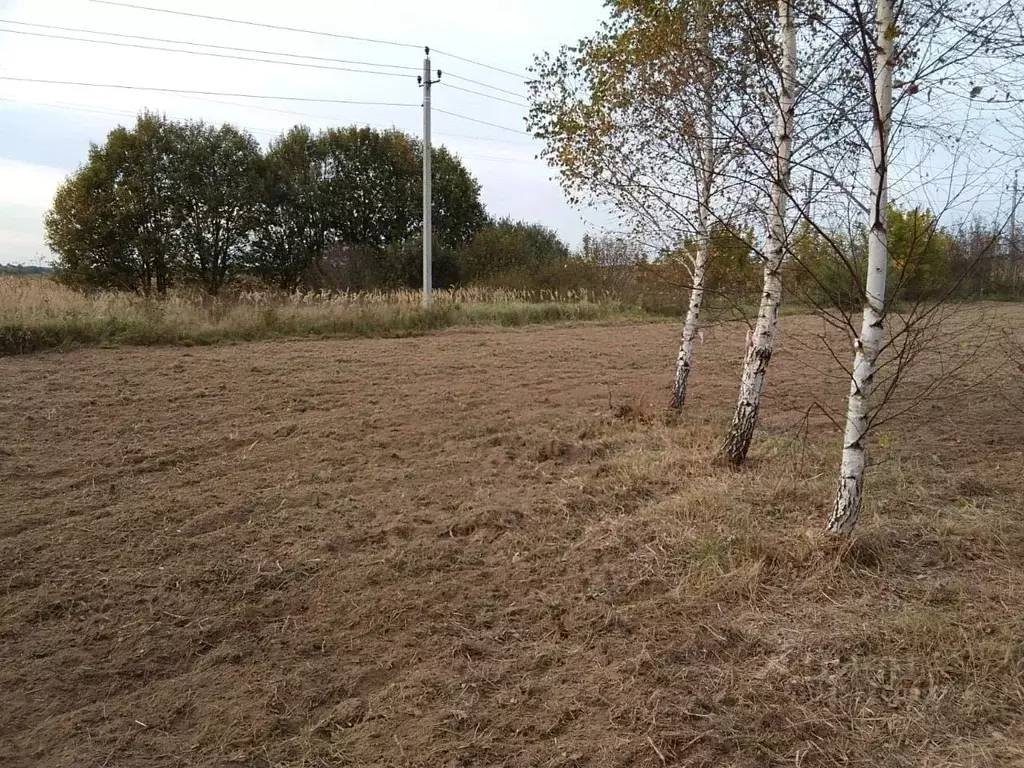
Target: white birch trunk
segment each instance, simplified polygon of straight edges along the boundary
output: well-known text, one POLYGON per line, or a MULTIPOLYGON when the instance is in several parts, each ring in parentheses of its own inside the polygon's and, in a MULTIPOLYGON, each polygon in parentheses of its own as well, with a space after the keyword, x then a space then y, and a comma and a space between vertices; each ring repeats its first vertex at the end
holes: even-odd
POLYGON ((775 133, 775 168, 771 198, 772 210, 767 236, 767 251, 764 269, 763 289, 757 321, 748 341, 737 405, 723 450, 726 459, 733 465, 740 465, 746 458, 757 422, 768 367, 772 356, 777 329, 782 290, 781 274, 786 244, 786 210, 790 187, 790 161, 795 105, 797 51, 796 32, 790 0, 780 0, 778 8, 782 49, 782 79, 775 133))
MULTIPOLYGON (((677 358, 671 408, 680 409, 685 403, 689 375, 691 371, 694 343, 699 331, 700 316, 703 302, 707 268, 710 255, 710 225, 707 205, 703 200, 700 204, 699 222, 701 242, 693 263, 692 280, 688 309, 683 327, 681 342, 677 358)), ((711 185, 702 182, 702 199, 706 201, 705 190, 711 185)))
POLYGON ((849 397, 839 484, 828 528, 830 533, 849 534, 854 530, 861 510, 869 423, 869 402, 879 354, 884 338, 884 308, 888 259, 887 227, 888 223, 888 144, 892 106, 893 0, 877 0, 876 19, 876 57, 874 71, 876 109, 872 145, 873 166, 871 183, 872 209, 870 225, 865 303, 860 337, 854 341, 856 352, 849 397))
POLYGON ((701 167, 698 188, 698 221, 700 244, 693 265, 689 302, 676 363, 673 391, 670 407, 679 410, 685 403, 689 377, 692 367, 694 342, 699 333, 701 312, 704 298, 706 277, 711 245, 711 221, 710 204, 715 164, 714 160, 713 75, 711 65, 709 4, 705 3, 701 9, 698 23, 702 25, 701 43, 706 56, 704 88, 705 100, 704 130, 705 134, 700 155, 701 167))

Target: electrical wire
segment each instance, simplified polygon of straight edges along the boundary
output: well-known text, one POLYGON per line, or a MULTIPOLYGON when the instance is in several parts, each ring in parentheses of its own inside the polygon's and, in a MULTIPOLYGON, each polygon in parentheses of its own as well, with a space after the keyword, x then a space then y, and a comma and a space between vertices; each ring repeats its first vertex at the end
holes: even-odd
POLYGON ((501 102, 523 108, 528 108, 529 105, 501 97, 446 83, 442 80, 440 84, 447 88, 467 93, 501 102))
POLYGON ((188 96, 191 100, 236 107, 244 109, 253 109, 292 116, 313 118, 326 121, 335 121, 339 118, 320 114, 281 109, 258 104, 244 104, 216 99, 205 98, 201 96, 188 96))
MULTIPOLYGON (((119 110, 76 104, 55 102, 47 103, 0 97, 0 101, 4 101, 17 104, 52 108, 114 116, 137 117, 138 113, 125 110, 119 110)), ((287 110, 256 104, 244 104, 189 95, 185 97, 196 101, 248 109, 253 109, 298 117, 314 118, 319 120, 341 122, 337 117, 313 113, 287 110)), ((436 131, 432 134, 436 137, 523 147, 531 146, 527 141, 516 141, 487 137, 436 131)), ((371 123, 359 123, 381 130, 388 130, 398 128, 397 126, 387 126, 371 123)), ((259 132, 278 134, 284 133, 285 129, 274 130, 270 129, 250 129, 259 132)))
MULTIPOLYGON (((293 116, 313 118, 326 121, 339 121, 337 117, 320 114, 287 110, 256 104, 242 104, 234 102, 191 96, 192 100, 201 101, 248 109, 254 109, 293 116)), ((512 140, 455 133, 434 131, 432 135, 440 137, 524 147, 531 146, 531 140, 512 140)), ((370 123, 364 124, 383 130, 389 130, 398 126, 386 126, 370 123)))
MULTIPOLYGON (((26 105, 107 116, 137 118, 137 113, 125 110, 98 109, 79 104, 34 102, 0 97, 0 101, 26 105)), ((461 159, 500 163, 511 165, 534 165, 537 159, 515 158, 487 155, 468 154, 458 151, 448 150, 461 159)), ((240 129, 252 134, 259 134, 274 137, 283 135, 283 131, 266 128, 244 126, 240 129)))
POLYGON ((421 50, 423 46, 397 41, 363 37, 338 33, 257 22, 175 10, 123 2, 115 0, 89 0, 94 3, 167 14, 270 29, 308 34, 339 39, 344 39, 421 50))
POLYGON ((510 132, 525 135, 529 135, 524 131, 470 117, 434 107, 432 111, 442 114, 491 127, 510 132))
POLYGON ((110 89, 144 91, 191 95, 226 96, 232 98, 245 98, 287 101, 372 106, 403 107, 411 107, 420 108, 420 104, 333 99, 321 98, 221 92, 185 89, 181 89, 115 84, 105 84, 0 76, 0 80, 16 82, 96 88, 106 88, 110 89))
POLYGON ((466 77, 446 71, 444 74, 445 77, 455 79, 492 90, 514 96, 521 99, 526 99, 526 96, 518 92, 509 90, 492 85, 488 83, 466 77))
POLYGON ((527 141, 516 141, 484 137, 435 131, 432 135, 450 138, 459 138, 470 141, 475 141, 500 144, 523 147, 531 146, 527 141))
POLYGON ((118 110, 65 103, 56 103, 36 102, 9 98, 7 97, 0 97, 0 101, 28 106, 42 107, 102 115, 109 116, 126 116, 137 117, 136 113, 131 112, 124 110, 118 110))
MULTIPOLYGON (((313 60, 339 64, 346 64, 420 72, 422 67, 343 59, 278 51, 247 48, 184 40, 162 38, 104 31, 0 19, 0 23, 81 34, 88 34, 125 39, 131 39, 151 42, 209 48, 219 50, 313 60)), ((449 77, 458 77, 456 74, 449 77)))
MULTIPOLYGON (((17 104, 25 104, 31 106, 43 106, 47 109, 56 110, 62 110, 68 112, 79 112, 110 117, 138 118, 138 113, 121 110, 110 110, 93 108, 93 106, 56 101, 52 102, 38 101, 24 101, 19 99, 0 96, 0 101, 7 101, 17 104)), ((246 125, 243 129, 251 133, 260 133, 270 136, 281 136, 281 131, 270 128, 254 128, 246 125)))
POLYGON ((497 156, 479 155, 467 154, 460 152, 456 152, 459 158, 512 164, 529 165, 533 165, 537 162, 536 158, 531 159, 521 158, 510 158, 497 156))
MULTIPOLYGON (((497 72, 521 79, 525 81, 527 77, 521 73, 515 72, 491 65, 472 59, 438 49, 433 49, 435 53, 478 66, 497 72)), ((98 2, 101 0, 93 0, 98 2)))
POLYGON ((398 72, 386 72, 293 61, 279 61, 270 59, 204 51, 195 51, 108 40, 94 40, 85 38, 22 30, 4 29, 0 27, 0 33, 14 34, 61 40, 105 45, 161 52, 167 52, 224 59, 264 63, 306 68, 354 73, 407 78, 411 78, 410 74, 398 72))
MULTIPOLYGON (((120 0, 89 0, 94 3, 126 8, 236 24, 342 39, 414 49, 422 49, 423 46, 405 42, 343 34, 324 31, 230 18, 169 9, 124 2, 120 0)), ((505 69, 474 59, 438 49, 433 49, 435 53, 460 61, 524 80, 529 80, 524 74, 505 69)))
MULTIPOLYGON (((397 77, 410 77, 403 72, 386 72, 290 61, 285 61, 204 51, 197 51, 106 40, 101 40, 31 31, 0 28, 0 33, 16 34, 50 39, 182 54, 335 71, 397 77)), ((310 56, 272 51, 224 46, 187 41, 140 36, 40 24, 34 24, 0 19, 0 23, 34 27, 96 35, 105 35, 122 38, 243 52, 247 52, 286 57, 315 59, 340 63, 384 67, 414 72, 420 69, 407 66, 310 56)), ((445 87, 527 109, 527 104, 444 82, 445 87)), ((514 95, 518 94, 448 72, 448 77, 479 84, 483 87, 514 95)))

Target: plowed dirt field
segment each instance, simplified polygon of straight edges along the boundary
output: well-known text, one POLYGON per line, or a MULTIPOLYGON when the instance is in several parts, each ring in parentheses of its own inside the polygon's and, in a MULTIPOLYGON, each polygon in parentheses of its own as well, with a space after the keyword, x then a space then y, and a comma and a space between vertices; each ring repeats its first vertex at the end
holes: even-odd
MULTIPOLYGON (((830 506, 840 440, 828 414, 841 411, 847 383, 817 337, 821 320, 787 317, 749 467, 734 473, 713 461, 737 388, 744 329, 718 327, 699 348, 690 401, 678 419, 665 414, 678 328, 664 324, 451 332, 410 340, 297 341, 223 346, 97 349, 0 359, 0 766, 81 766, 639 766, 1024 765, 1024 457, 1024 416, 1001 396, 1015 383, 998 344, 988 346, 953 385, 875 431, 868 507, 858 540, 838 545, 819 535, 830 506)), ((906 381, 904 400, 924 397, 945 366, 938 356, 906 381)), ((988 324, 1024 328, 1024 310, 996 307, 988 324)))

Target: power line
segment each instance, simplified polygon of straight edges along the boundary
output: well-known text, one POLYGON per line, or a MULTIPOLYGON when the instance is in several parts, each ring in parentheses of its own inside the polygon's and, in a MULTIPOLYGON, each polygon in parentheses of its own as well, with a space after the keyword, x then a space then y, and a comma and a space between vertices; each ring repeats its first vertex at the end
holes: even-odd
POLYGON ((240 104, 240 103, 215 99, 204 98, 200 96, 188 96, 191 100, 242 108, 245 109, 253 109, 293 116, 314 118, 319 120, 340 122, 339 117, 312 113, 288 110, 257 104, 240 104))
POLYGON ((204 51, 193 51, 109 40, 94 40, 85 38, 22 30, 4 29, 0 28, 0 33, 14 34, 69 41, 89 43, 154 51, 167 52, 234 60, 265 63, 297 67, 394 77, 411 78, 411 75, 398 72, 385 72, 302 62, 285 61, 204 51))
POLYGON ((112 0, 90 0, 90 2, 133 9, 235 24, 322 36, 338 39, 342 39, 408 48, 420 50, 423 46, 403 42, 365 37, 301 28, 229 18, 134 4, 112 0))
POLYGON ((496 156, 465 154, 460 152, 456 152, 459 158, 485 161, 500 162, 512 164, 532 165, 536 162, 536 158, 532 159, 520 158, 512 158, 496 156))
POLYGON ((490 99, 523 108, 528 108, 527 104, 481 92, 446 83, 444 87, 451 89, 490 99))
MULTIPOLYGON (((0 23, 81 34, 88 34, 125 39, 130 39, 161 43, 190 46, 246 53, 304 59, 340 64, 347 64, 419 72, 420 67, 318 56, 278 51, 246 48, 185 40, 169 39, 138 35, 35 23, 23 22, 0 18, 0 23)), ((453 74, 448 77, 459 77, 453 74)))
MULTIPOLYGON (((320 114, 287 110, 256 104, 241 104, 234 102, 191 96, 193 100, 249 109, 253 109, 300 117, 314 118, 319 120, 341 122, 337 117, 320 114)), ((434 132, 435 136, 453 139, 458 139, 523 147, 531 145, 526 141, 519 141, 463 134, 444 132, 434 132)), ((371 123, 359 123, 382 130, 402 129, 395 125, 387 126, 371 123)), ((435 108, 434 111, 442 111, 435 108)))
POLYGON ((450 138, 459 138, 471 141, 476 141, 501 144, 524 147, 529 146, 529 144, 523 141, 516 141, 459 134, 435 132, 435 135, 450 138))
POLYGON ((529 135, 524 131, 481 120, 445 110, 439 109, 435 107, 434 111, 443 114, 472 122, 510 132, 525 135, 529 135))
POLYGON ((492 90, 514 96, 525 100, 526 96, 520 93, 495 86, 488 83, 465 77, 457 74, 453 74, 446 71, 444 77, 455 79, 492 90))
MULTIPOLYGON (((320 114, 287 110, 256 104, 241 104, 234 102, 190 96, 194 100, 249 109, 254 109, 293 116, 313 118, 325 121, 332 121, 341 122, 337 117, 320 114)), ((453 139, 458 139, 523 147, 530 146, 528 142, 445 132, 432 132, 436 136, 453 139)), ((395 125, 387 126, 371 123, 359 123, 382 130, 402 129, 395 125)), ((434 111, 441 111, 434 107, 434 111)))
POLYGON ((373 106, 404 107, 413 107, 420 108, 420 104, 332 99, 305 97, 222 92, 115 84, 103 84, 0 76, 0 80, 28 83, 125 90, 145 91, 191 95, 225 96, 233 98, 246 98, 302 102, 373 106))
MULTIPOLYGON (((18 104, 93 113, 98 115, 137 117, 139 113, 78 104, 56 102, 48 103, 0 97, 0 101, 18 104)), ((257 104, 249 104, 205 98, 198 96, 186 96, 192 100, 247 109, 253 109, 291 116, 313 118, 325 121, 344 122, 335 116, 281 109, 257 104)), ((439 137, 523 147, 530 145, 526 142, 447 132, 435 132, 434 135, 439 137)), ((387 126, 371 123, 358 123, 381 130, 402 129, 395 125, 387 126)), ((249 128, 253 131, 278 134, 285 133, 286 129, 249 128)), ((497 159, 487 157, 479 159, 497 159)))
POLYGON ((130 112, 123 110, 116 110, 72 104, 36 102, 9 98, 7 97, 0 97, 0 101, 29 106, 33 106, 96 114, 108 116, 128 116, 135 117, 136 113, 130 112))
MULTIPOLYGON (((4 101, 18 104, 70 111, 95 114, 105 116, 138 118, 139 114, 125 110, 118 110, 92 107, 78 104, 57 102, 51 103, 27 101, 0 97, 0 101, 4 101)), ((260 128, 248 126, 240 126, 244 130, 251 133, 259 133, 274 136, 280 135, 282 131, 268 128, 260 128)))
MULTIPOLYGON (((398 77, 409 77, 403 73, 388 72, 322 65, 303 62, 281 61, 256 57, 188 50, 106 40, 101 40, 31 31, 0 28, 0 33, 16 34, 51 39, 199 56, 282 65, 324 70, 398 77)), ((336 59, 281 52, 202 43, 193 41, 157 38, 51 25, 30 23, 0 19, 1 23, 78 33, 172 44, 295 58, 301 58, 347 64, 355 64, 418 72, 417 68, 402 65, 384 64, 354 60, 336 59)), ((528 104, 447 83, 448 88, 528 109, 528 104)), ((500 92, 525 98, 520 94, 472 79, 449 73, 448 77, 476 84, 500 92)))
MULTIPOLYGON (((320 114, 287 110, 256 104, 251 105, 213 99, 207 99, 193 96, 193 100, 201 101, 249 109, 255 109, 293 116, 313 118, 326 121, 340 121, 337 117, 320 114)), ((526 141, 518 141, 463 134, 435 131, 433 135, 441 137, 500 144, 523 147, 531 145, 526 141)), ((366 122, 365 125, 383 130, 389 130, 398 126, 385 126, 366 122)), ((434 111, 439 112, 443 111, 435 107, 434 111)), ((513 129, 502 128, 506 130, 515 130, 513 129)))
MULTIPOLYGON (((342 39, 421 50, 423 46, 405 42, 343 34, 324 31, 223 17, 142 5, 114 0, 89 0, 94 3, 200 19, 264 28, 342 39)), ((453 53, 435 49, 435 53, 524 80, 529 80, 525 75, 453 53)))
MULTIPOLYGON (((118 110, 92 107, 85 105, 58 102, 54 103, 36 102, 0 97, 0 101, 33 106, 106 116, 125 117, 138 117, 137 113, 124 110, 118 110)), ((511 158, 498 156, 467 154, 455 151, 454 154, 461 158, 488 161, 522 164, 532 164, 534 160, 522 158, 511 158)), ((284 131, 267 128, 261 128, 249 126, 240 126, 248 132, 277 136, 282 135, 284 131)))
MULTIPOLYGON (((526 76, 520 73, 504 69, 472 59, 437 49, 433 49, 435 53, 478 66, 524 80, 529 80, 526 76)), ((93 0, 97 2, 102 0, 93 0)))

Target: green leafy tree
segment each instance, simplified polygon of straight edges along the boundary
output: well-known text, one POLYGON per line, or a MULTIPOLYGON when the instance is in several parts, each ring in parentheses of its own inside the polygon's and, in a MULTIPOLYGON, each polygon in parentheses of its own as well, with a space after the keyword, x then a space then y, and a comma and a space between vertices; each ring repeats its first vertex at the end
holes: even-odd
POLYGON ((249 250, 261 225, 262 202, 265 188, 262 172, 262 162, 259 144, 251 135, 225 123, 218 128, 202 122, 188 122, 174 125, 175 149, 170 166, 171 186, 174 194, 173 217, 181 255, 181 266, 186 275, 200 283, 212 295, 218 294, 230 276, 246 263, 249 250))
MULTIPOLYGON (((457 249, 470 243, 478 231, 488 223, 488 217, 480 198, 480 185, 457 156, 443 146, 432 149, 432 203, 434 235, 445 248, 457 249)), ((417 170, 417 182, 416 205, 422 210, 421 170, 417 170)), ((416 156, 421 169, 422 148, 416 141, 416 156)), ((417 217, 417 221, 422 218, 421 212, 417 217)))
POLYGON ((544 266, 569 261, 570 249, 552 229, 539 224, 503 218, 489 224, 477 232, 471 242, 457 253, 456 257, 463 282, 470 283, 517 271, 530 271, 544 266))
POLYGON ((915 299, 936 296, 952 285, 953 271, 951 260, 952 238, 940 229, 935 215, 929 210, 918 208, 903 211, 891 205, 888 221, 889 272, 889 283, 893 288, 893 295, 898 298, 915 299))
POLYGON ((137 291, 145 294, 166 292, 176 255, 174 249, 174 190, 169 171, 174 151, 172 125, 162 117, 151 113, 142 113, 133 129, 119 127, 110 132, 104 145, 91 145, 87 162, 59 188, 52 207, 44 219, 47 243, 57 256, 56 271, 58 279, 73 285, 137 291))
MULTIPOLYGON (((362 275, 371 285, 419 285, 421 266, 413 256, 422 226, 421 144, 402 132, 356 128, 332 129, 315 134, 300 125, 273 143, 264 157, 254 137, 227 124, 217 127, 201 122, 175 123, 144 113, 133 129, 115 128, 103 146, 92 146, 87 163, 60 188, 46 222, 48 241, 58 256, 59 278, 74 285, 164 293, 174 275, 202 285, 210 294, 218 294, 233 274, 246 271, 290 289, 311 277, 310 267, 323 265, 329 255, 345 254, 347 275, 362 275)), ((434 229, 438 252, 435 279, 441 284, 456 282, 459 273, 450 253, 468 244, 486 221, 478 183, 456 157, 443 148, 434 151, 434 229)))
MULTIPOLYGON (((377 131, 372 128, 330 129, 320 136, 329 168, 326 181, 332 213, 331 217, 335 240, 341 243, 381 248, 399 243, 418 234, 422 224, 422 152, 420 143, 407 134, 397 130, 377 131)), ((432 152, 434 234, 444 247, 455 248, 467 243, 487 219, 479 197, 480 187, 459 160, 442 147, 432 152)))
MULTIPOLYGON (((791 262, 788 266, 791 286, 798 300, 822 307, 852 309, 861 305, 864 288, 861 277, 867 266, 869 230, 861 223, 849 233, 816 229, 804 221, 793 236, 791 262)), ((930 211, 918 208, 904 209, 890 204, 888 218, 888 252, 887 283, 890 302, 940 297, 954 286, 955 239, 940 228, 937 218, 930 211)))
POLYGON ((361 245, 382 248, 410 237, 418 230, 420 200, 418 188, 421 171, 415 143, 409 136, 397 130, 379 131, 369 128, 330 128, 318 137, 328 165, 325 181, 330 208, 330 220, 335 241, 350 245, 361 245))
MULTIPOLYGON (((749 297, 752 289, 759 281, 761 268, 753 247, 754 233, 752 229, 735 223, 717 223, 711 226, 709 251, 705 278, 707 291, 714 298, 740 299, 749 297)), ((683 267, 692 264, 694 252, 702 246, 701 241, 691 238, 684 238, 681 246, 659 256, 658 262, 683 267)))
MULTIPOLYGON (((376 253, 379 283, 386 286, 416 289, 422 285, 422 236, 417 234, 404 240, 394 242, 376 253)), ((460 276, 459 267, 452 250, 438 238, 433 238, 432 263, 433 286, 440 288, 451 287, 459 282, 460 276)))
POLYGON ((754 257, 754 250, 752 245, 754 234, 752 229, 717 224, 711 228, 711 256, 709 260, 707 280, 709 291, 714 295, 727 295, 739 298, 749 295, 752 287, 761 283, 761 265, 754 257))
POLYGON ((327 249, 336 240, 332 223, 333 210, 327 181, 330 168, 324 143, 305 126, 297 126, 271 144, 265 156, 264 169, 265 178, 262 225, 258 231, 248 266, 252 272, 287 289, 293 289, 303 280, 311 266, 321 262, 327 249))
POLYGON ((140 271, 130 258, 129 243, 117 226, 113 216, 108 215, 114 208, 111 191, 111 178, 99 148, 95 146, 90 149, 90 161, 62 183, 44 220, 47 246, 56 254, 55 275, 60 282, 73 286, 138 290, 143 284, 140 271))
MULTIPOLYGON (((266 156, 266 221, 257 238, 251 268, 287 287, 295 286, 312 266, 322 266, 325 255, 343 252, 364 262, 346 272, 372 276, 374 284, 419 285, 421 267, 412 255, 422 227, 422 158, 420 142, 397 130, 378 131, 370 128, 333 128, 317 134, 299 125, 272 145, 266 156)), ((433 150, 433 197, 434 235, 440 249, 434 272, 439 284, 457 280, 453 265, 439 256, 467 244, 486 221, 478 184, 458 159, 442 147, 433 150)))
POLYGON ((825 308, 836 307, 855 308, 860 306, 862 293, 857 270, 863 263, 865 242, 862 228, 851 237, 841 232, 818 229, 805 220, 800 222, 791 238, 791 255, 785 266, 786 277, 785 284, 797 302, 825 308))

